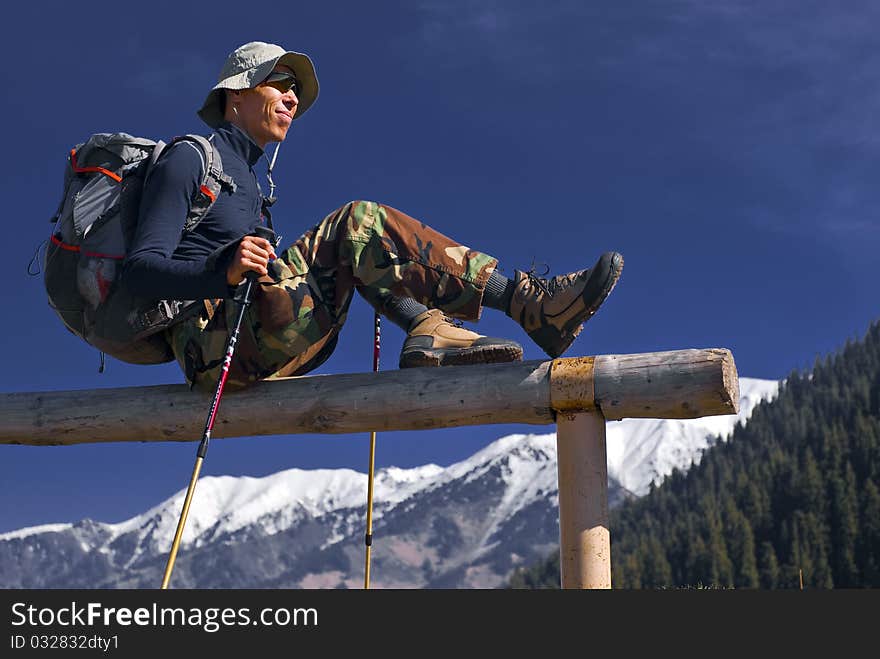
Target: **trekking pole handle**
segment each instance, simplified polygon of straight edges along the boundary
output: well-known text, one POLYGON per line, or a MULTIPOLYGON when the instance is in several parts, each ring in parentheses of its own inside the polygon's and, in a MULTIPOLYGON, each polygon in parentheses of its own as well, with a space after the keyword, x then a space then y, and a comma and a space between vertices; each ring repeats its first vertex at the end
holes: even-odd
POLYGON ((275 231, 268 227, 262 226, 257 226, 254 231, 254 235, 265 239, 271 243, 273 247, 277 247, 281 240, 281 236, 275 233, 275 231))
MULTIPOLYGON (((245 306, 249 306, 251 302, 251 296, 253 287, 253 283, 257 281, 259 275, 256 271, 248 270, 245 274, 245 279, 240 285, 234 296, 233 300, 238 303, 245 306)), ((280 242, 281 236, 276 234, 272 229, 262 226, 257 226, 251 235, 266 239, 275 248, 280 242)))

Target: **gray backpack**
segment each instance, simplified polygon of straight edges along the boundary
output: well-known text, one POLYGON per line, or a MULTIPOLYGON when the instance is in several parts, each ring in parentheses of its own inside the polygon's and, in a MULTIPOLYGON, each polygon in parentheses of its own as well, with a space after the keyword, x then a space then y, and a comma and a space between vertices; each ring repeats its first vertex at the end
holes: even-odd
POLYGON ((202 179, 182 231, 191 231, 205 215, 223 188, 234 190, 236 184, 223 172, 220 154, 210 139, 197 135, 188 135, 176 138, 167 144, 122 133, 97 133, 70 151, 64 178, 64 193, 56 214, 49 220, 54 224, 43 262, 44 282, 50 306, 70 331, 101 351, 125 362, 139 364, 155 364, 170 361, 175 357, 161 331, 200 310, 203 301, 151 300, 132 295, 121 279, 122 265, 135 233, 144 182, 152 166, 171 144, 185 140, 197 146, 204 164, 202 179))

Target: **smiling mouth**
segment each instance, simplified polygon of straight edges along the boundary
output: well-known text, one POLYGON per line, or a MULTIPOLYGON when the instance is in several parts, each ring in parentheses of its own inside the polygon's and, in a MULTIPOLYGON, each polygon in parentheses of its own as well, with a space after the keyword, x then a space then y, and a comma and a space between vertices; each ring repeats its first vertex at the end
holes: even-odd
POLYGON ((284 110, 276 110, 276 114, 277 113, 287 118, 292 121, 293 117, 292 113, 289 112, 284 110))

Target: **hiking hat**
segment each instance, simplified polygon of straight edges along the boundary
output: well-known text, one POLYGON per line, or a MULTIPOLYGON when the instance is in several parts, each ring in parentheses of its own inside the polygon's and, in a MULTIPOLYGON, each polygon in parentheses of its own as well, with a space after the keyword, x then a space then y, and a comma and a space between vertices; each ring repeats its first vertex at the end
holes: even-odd
POLYGON ((278 45, 257 41, 244 44, 230 53, 218 77, 218 82, 208 95, 202 107, 198 112, 199 117, 212 128, 216 128, 224 120, 223 107, 223 95, 225 89, 238 90, 254 88, 268 76, 277 64, 284 64, 294 71, 300 91, 297 95, 299 102, 293 119, 300 117, 316 100, 319 88, 314 66, 310 58, 302 53, 287 51, 278 45))

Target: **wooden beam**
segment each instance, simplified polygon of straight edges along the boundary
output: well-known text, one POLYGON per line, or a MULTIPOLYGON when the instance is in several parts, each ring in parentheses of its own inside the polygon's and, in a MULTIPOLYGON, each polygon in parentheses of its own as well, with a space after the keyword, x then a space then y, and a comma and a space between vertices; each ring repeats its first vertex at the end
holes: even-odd
MULTIPOLYGON (((334 434, 508 423, 555 424, 557 412, 600 411, 606 419, 638 418, 689 418, 738 412, 739 393, 736 369, 729 349, 690 349, 674 351, 440 368, 423 368, 334 375, 315 375, 264 381, 244 390, 224 393, 212 437, 325 433, 334 434)), ((0 394, 0 443, 42 445, 135 441, 199 441, 211 396, 192 392, 183 384, 107 389, 0 394)))

